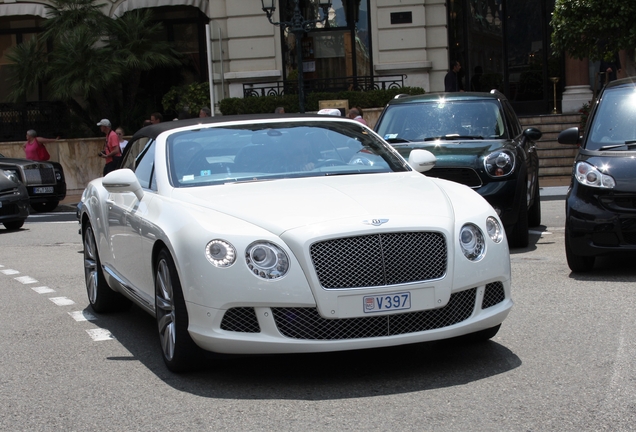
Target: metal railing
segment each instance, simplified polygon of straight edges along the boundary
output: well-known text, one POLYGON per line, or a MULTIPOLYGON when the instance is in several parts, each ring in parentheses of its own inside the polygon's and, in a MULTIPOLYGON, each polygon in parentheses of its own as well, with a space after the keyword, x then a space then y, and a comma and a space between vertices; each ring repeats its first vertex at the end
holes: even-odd
POLYGON ((52 137, 59 136, 68 124, 68 113, 64 103, 58 102, 38 101, 40 102, 12 103, 0 103, 0 141, 20 141, 25 140, 25 135, 27 130, 32 129, 36 130, 39 136, 52 137))
MULTIPOLYGON (((369 76, 343 77, 323 79, 304 79, 304 88, 305 92, 325 92, 354 91, 363 91, 392 89, 404 87, 404 81, 407 75, 389 75, 385 76, 369 76)), ((249 97, 280 96, 287 94, 298 94, 298 82, 295 80, 282 80, 280 81, 269 82, 243 83, 243 94, 245 98, 249 97)))

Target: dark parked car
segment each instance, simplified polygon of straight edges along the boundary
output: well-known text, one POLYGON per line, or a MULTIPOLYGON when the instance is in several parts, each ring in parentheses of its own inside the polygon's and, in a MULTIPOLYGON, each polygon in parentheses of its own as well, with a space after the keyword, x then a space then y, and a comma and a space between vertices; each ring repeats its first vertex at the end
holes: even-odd
POLYGON ((571 185, 566 197, 565 247, 568 264, 573 272, 584 272, 592 270, 596 256, 628 251, 636 252, 636 79, 629 78, 612 82, 605 87, 599 98, 593 105, 584 134, 576 127, 565 130, 558 137, 558 141, 563 144, 581 145, 574 163, 571 185))
POLYGON ((0 222, 4 225, 7 230, 16 230, 22 227, 29 214, 29 198, 27 190, 24 185, 13 172, 0 169, 0 222))
POLYGON ((424 149, 433 153, 437 159, 435 167, 424 174, 428 176, 441 178, 461 183, 473 188, 493 206, 502 220, 511 247, 525 247, 528 243, 528 226, 538 226, 541 222, 538 173, 539 163, 534 142, 543 135, 537 128, 528 128, 523 130, 511 105, 501 93, 494 91, 488 93, 434 93, 417 96, 395 98, 387 104, 375 127, 376 132, 395 147, 406 159, 413 149, 424 149))
POLYGON ((0 154, 0 169, 13 174, 26 186, 30 200, 31 207, 38 212, 50 211, 56 208, 61 200, 66 197, 66 184, 64 174, 62 167, 59 163, 50 161, 42 162, 16 158, 7 158, 0 154))

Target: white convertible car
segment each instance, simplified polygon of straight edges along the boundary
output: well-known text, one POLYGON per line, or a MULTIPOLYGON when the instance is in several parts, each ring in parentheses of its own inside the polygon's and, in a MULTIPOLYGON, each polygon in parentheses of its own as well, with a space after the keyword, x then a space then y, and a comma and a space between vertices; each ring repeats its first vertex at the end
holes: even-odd
POLYGON ((83 239, 85 276, 89 302, 96 312, 103 313, 128 307, 132 301, 156 318, 163 359, 171 371, 184 371, 200 363, 206 352, 245 354, 338 351, 409 344, 469 335, 472 340, 493 338, 511 308, 509 251, 501 223, 491 205, 466 186, 420 174, 433 166, 436 158, 425 150, 414 150, 407 161, 369 128, 349 119, 315 115, 266 115, 184 120, 149 126, 136 133, 126 150, 121 168, 88 184, 78 208, 83 239))

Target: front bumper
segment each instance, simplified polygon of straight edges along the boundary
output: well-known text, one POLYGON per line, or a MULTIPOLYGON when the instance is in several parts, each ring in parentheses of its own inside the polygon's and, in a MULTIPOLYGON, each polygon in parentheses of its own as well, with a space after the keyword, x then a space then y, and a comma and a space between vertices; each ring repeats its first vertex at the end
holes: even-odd
POLYGON ((29 214, 29 200, 22 196, 5 196, 0 199, 0 223, 7 222, 11 222, 28 219, 29 214))
POLYGON ((566 199, 566 225, 571 247, 578 255, 587 256, 597 256, 622 251, 631 251, 636 252, 636 205, 636 194, 600 193, 590 188, 575 184, 571 192, 566 199))
POLYGON ((421 311, 338 319, 328 319, 320 316, 314 307, 236 307, 225 310, 214 309, 191 303, 187 304, 190 321, 189 331, 194 341, 203 349, 217 353, 236 354, 264 354, 338 351, 393 346, 452 338, 490 328, 501 324, 508 314, 513 304, 510 295, 509 281, 492 283, 456 292, 444 307, 421 311))

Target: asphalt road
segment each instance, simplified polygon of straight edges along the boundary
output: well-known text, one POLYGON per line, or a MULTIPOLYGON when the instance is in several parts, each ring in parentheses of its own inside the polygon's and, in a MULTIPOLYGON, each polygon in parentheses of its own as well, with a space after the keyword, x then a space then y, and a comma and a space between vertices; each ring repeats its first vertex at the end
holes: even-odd
POLYGON ((0 343, 0 430, 21 431, 181 430, 320 431, 344 430, 403 431, 636 431, 636 269, 630 256, 600 260, 593 273, 582 276, 569 273, 563 250, 563 200, 547 196, 542 203, 544 225, 534 230, 529 248, 511 250, 514 308, 497 336, 488 343, 473 345, 452 341, 385 349, 314 355, 226 358, 212 361, 206 369, 189 375, 170 374, 161 361, 154 320, 136 307, 129 312, 97 316, 89 310, 83 281, 82 246, 77 223, 33 218, 17 233, 0 229, 0 313, 3 318, 0 343))

